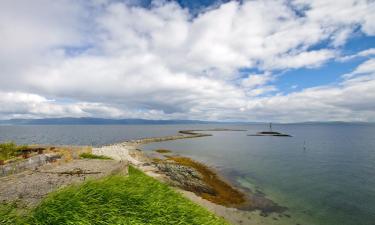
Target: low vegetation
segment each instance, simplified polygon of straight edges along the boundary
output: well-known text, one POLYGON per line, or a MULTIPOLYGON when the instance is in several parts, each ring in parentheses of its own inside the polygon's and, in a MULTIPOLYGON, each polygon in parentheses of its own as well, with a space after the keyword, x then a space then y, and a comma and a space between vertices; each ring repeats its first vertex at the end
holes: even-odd
POLYGON ((81 157, 79 158, 92 159, 100 159, 107 160, 111 160, 112 158, 105 156, 100 155, 96 155, 89 153, 83 153, 79 155, 81 157))
POLYGON ((0 160, 6 160, 19 156, 22 152, 22 151, 27 149, 28 148, 26 145, 18 146, 13 142, 7 142, 3 143, 0 143, 0 160))
POLYGON ((192 202, 173 190, 165 184, 161 183, 138 170, 131 167, 129 169, 129 177, 114 175, 100 180, 90 181, 80 185, 72 186, 67 187, 49 195, 45 200, 34 209, 29 212, 28 216, 23 216, 21 220, 19 215, 14 210, 14 205, 4 206, 0 207, 0 224, 36 224, 40 225, 49 224, 135 224, 139 225, 146 224, 158 224, 162 225, 169 224, 200 224, 208 224, 212 225, 219 224, 227 224, 224 220, 218 217, 192 202))
POLYGON ((162 154, 171 153, 171 150, 165 149, 157 149, 154 151, 162 154))

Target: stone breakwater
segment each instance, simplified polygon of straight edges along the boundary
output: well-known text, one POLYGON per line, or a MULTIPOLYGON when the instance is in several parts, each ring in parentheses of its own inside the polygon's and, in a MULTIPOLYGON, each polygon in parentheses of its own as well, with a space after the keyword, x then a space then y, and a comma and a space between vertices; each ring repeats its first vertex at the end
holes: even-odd
POLYGON ((182 130, 177 133, 179 134, 174 135, 159 137, 155 137, 145 138, 133 140, 129 140, 119 143, 117 143, 92 149, 92 154, 107 156, 120 161, 128 161, 134 165, 139 165, 146 162, 149 163, 150 161, 147 157, 143 156, 136 151, 141 145, 155 142, 159 142, 191 138, 196 138, 203 137, 212 136, 212 134, 204 133, 200 133, 198 132, 221 131, 245 131, 247 130, 231 129, 208 129, 204 130, 182 130))
POLYGON ((123 161, 128 161, 134 165, 139 165, 145 162, 140 161, 139 156, 143 161, 147 160, 139 155, 135 150, 137 150, 139 146, 150 143, 168 141, 181 139, 192 138, 204 137, 208 136, 212 136, 212 134, 198 133, 193 130, 184 130, 179 132, 179 134, 175 135, 160 137, 155 137, 145 138, 134 140, 129 140, 119 143, 113 144, 92 149, 92 153, 98 155, 102 155, 110 157, 116 160, 123 161))

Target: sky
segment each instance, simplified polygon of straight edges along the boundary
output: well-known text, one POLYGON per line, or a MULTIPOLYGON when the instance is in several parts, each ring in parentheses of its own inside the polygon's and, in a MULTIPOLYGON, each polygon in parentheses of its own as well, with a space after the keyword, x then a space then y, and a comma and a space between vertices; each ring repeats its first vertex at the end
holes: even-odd
POLYGON ((111 0, 0 0, 0 119, 27 118, 86 117, 164 119, 187 119, 215 121, 254 121, 291 122, 314 121, 375 121, 375 0, 287 0, 216 1, 210 0, 191 1, 111 0))

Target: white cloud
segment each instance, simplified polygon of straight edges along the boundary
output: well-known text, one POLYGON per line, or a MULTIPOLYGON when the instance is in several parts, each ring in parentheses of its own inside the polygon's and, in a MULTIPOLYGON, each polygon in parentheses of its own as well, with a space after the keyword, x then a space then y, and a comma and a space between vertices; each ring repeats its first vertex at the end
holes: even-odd
POLYGON ((280 69, 297 68, 305 67, 310 68, 318 67, 322 65, 322 64, 330 59, 334 58, 335 54, 335 52, 331 50, 329 50, 323 49, 325 50, 311 51, 306 51, 296 54, 286 54, 280 57, 280 56, 276 57, 272 60, 270 60, 263 66, 266 68, 280 69))
POLYGON ((72 102, 66 103, 58 101, 54 99, 48 99, 39 95, 22 92, 0 92, 0 105, 3 105, 0 109, 0 119, 26 118, 61 117, 89 117, 124 118, 147 118, 151 119, 160 118, 164 116, 163 112, 155 110, 151 110, 145 112, 126 109, 121 106, 117 106, 106 105, 102 103, 88 102, 72 102))
MULTIPOLYGON (((34 1, 10 0, 3 0, 0 4, 0 59, 1 77, 7 76, 7 85, 18 85, 20 74, 27 71, 32 65, 48 62, 51 56, 56 57, 60 52, 56 49, 65 46, 75 46, 87 39, 81 31, 83 19, 82 12, 83 8, 78 4, 73 4, 74 1, 62 0, 58 1, 38 0, 34 1)), ((0 85, 4 89, 4 85, 0 85)))
POLYGON ((240 84, 243 89, 248 97, 253 97, 271 93, 277 91, 276 87, 268 84, 273 81, 277 78, 274 76, 269 72, 265 72, 264 74, 252 74, 248 75, 248 77, 241 80, 241 84, 240 84))
MULTIPOLYGON (((354 29, 357 25, 362 31, 368 35, 375 35, 375 26, 373 22, 375 18, 373 13, 375 9, 375 5, 374 2, 365 0, 343 0, 339 1, 333 0, 295 0, 291 2, 298 7, 308 9, 305 10, 306 18, 311 21, 319 24, 327 29, 332 30, 339 32, 348 32, 348 28, 354 29)), ((342 40, 338 41, 340 42, 344 41, 341 35, 333 35, 342 40)))
POLYGON ((268 72, 264 74, 251 74, 246 78, 241 81, 241 85, 246 88, 251 88, 263 85, 270 81, 274 79, 271 74, 271 73, 268 72))
POLYGON ((343 75, 343 78, 348 79, 353 77, 354 76, 363 75, 367 75, 370 73, 375 73, 375 59, 370 59, 366 61, 358 66, 355 70, 350 73, 346 74, 343 75))
POLYGON ((375 73, 375 59, 371 59, 367 61, 358 66, 353 73, 354 74, 362 74, 375 73))
MULTIPOLYGON (((57 1, 38 0, 32 2, 24 0, 0 1, 0 68, 0 80, 0 91, 5 96, 14 95, 14 99, 1 97, 0 101, 7 105, 1 109, 0 117, 25 116, 39 117, 74 116, 215 119, 228 119, 259 120, 263 111, 263 118, 272 117, 282 120, 297 118, 309 120, 309 113, 317 118, 346 118, 372 118, 368 110, 357 106, 360 111, 356 114, 356 108, 345 106, 345 101, 355 104, 346 95, 359 92, 361 86, 371 93, 372 77, 368 75, 374 65, 369 61, 356 69, 353 74, 365 73, 368 79, 367 83, 347 77, 345 82, 336 87, 320 87, 290 94, 272 96, 277 90, 277 86, 269 84, 277 79, 272 74, 274 70, 285 70, 318 67, 338 56, 339 48, 345 44, 358 27, 364 35, 374 35, 373 15, 374 3, 366 1, 292 1, 292 5, 280 0, 246 1, 241 4, 234 1, 223 4, 216 8, 204 11, 194 17, 176 3, 170 2, 158 2, 149 8, 142 8, 133 2, 127 4, 117 1, 98 0, 88 1, 61 0, 57 1), (257 69, 261 72, 241 79, 237 71, 243 68, 257 69), (282 103, 280 113, 268 109, 282 103), (328 101, 338 96, 342 97, 342 102, 328 101), (60 99, 70 99, 73 103, 63 104, 60 99), (320 102, 314 98, 314 94, 327 100, 320 102), (328 47, 316 48, 323 42, 328 42, 328 47), (301 104, 311 100, 311 108, 301 104), (299 114, 294 117, 291 112, 299 114), (16 107, 21 102, 22 107, 16 107)), ((357 55, 368 56, 374 53, 370 49, 357 55)), ((370 93, 366 101, 373 99, 370 93)))
POLYGON ((349 60, 361 57, 370 57, 375 55, 375 48, 369 48, 371 49, 367 49, 359 52, 355 54, 351 55, 344 56, 339 58, 338 61, 343 62, 345 62, 349 60))
POLYGON ((12 118, 16 117, 27 118, 40 117, 38 116, 54 117, 64 115, 71 115, 75 116, 80 115, 84 115, 81 109, 75 105, 68 105, 64 106, 56 104, 53 100, 49 100, 42 96, 34 94, 19 92, 0 92, 0 103, 2 107, 0 109, 0 113, 1 117, 6 118, 12 118))
POLYGON ((263 118, 269 118, 278 121, 290 122, 295 121, 321 121, 325 120, 362 121, 375 121, 375 66, 373 66, 373 60, 369 60, 358 67, 356 70, 361 72, 362 76, 344 79, 339 85, 331 86, 322 86, 303 90, 284 95, 254 99, 248 102, 246 112, 252 112, 252 119, 256 120, 263 118), (369 65, 372 65, 371 69, 367 69, 369 65), (367 68, 364 70, 361 68, 367 68))
POLYGON ((268 93, 277 91, 277 88, 274 86, 270 85, 267 85, 259 87, 249 90, 247 93, 247 96, 253 97, 261 95, 268 93))

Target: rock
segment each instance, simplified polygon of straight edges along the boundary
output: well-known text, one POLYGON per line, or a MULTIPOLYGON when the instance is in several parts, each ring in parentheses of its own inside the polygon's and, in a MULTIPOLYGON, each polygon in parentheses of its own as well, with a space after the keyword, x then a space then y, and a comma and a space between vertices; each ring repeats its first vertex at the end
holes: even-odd
POLYGON ((170 179, 172 184, 181 188, 185 190, 192 191, 198 193, 207 193, 212 195, 216 194, 214 190, 206 184, 203 180, 203 176, 197 171, 193 168, 173 163, 168 163, 162 162, 164 163, 157 163, 156 165, 159 170, 167 175, 170 179))

